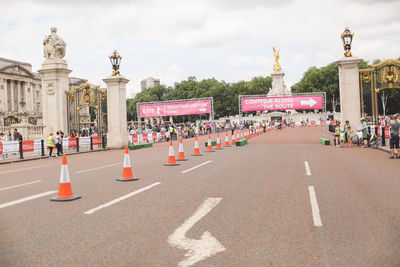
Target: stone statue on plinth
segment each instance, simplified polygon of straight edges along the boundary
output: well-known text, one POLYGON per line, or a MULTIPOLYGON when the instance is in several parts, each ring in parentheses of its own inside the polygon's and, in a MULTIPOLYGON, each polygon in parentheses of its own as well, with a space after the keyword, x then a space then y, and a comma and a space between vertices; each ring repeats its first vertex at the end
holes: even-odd
POLYGON ((291 89, 286 87, 283 80, 284 74, 284 73, 279 62, 280 55, 279 50, 276 50, 273 46, 273 50, 275 61, 275 62, 273 66, 273 73, 271 74, 272 80, 272 89, 268 92, 268 96, 270 97, 277 96, 286 96, 286 95, 290 96, 291 94, 291 89))
POLYGON ((67 115, 66 96, 65 91, 69 91, 69 73, 72 71, 68 69, 67 62, 63 59, 66 52, 66 44, 57 34, 57 27, 51 27, 51 34, 45 37, 43 41, 43 51, 45 60, 43 61, 42 66, 39 72, 42 82, 42 90, 43 90, 41 103, 43 110, 43 124, 45 127, 45 136, 49 133, 61 129, 65 132, 68 130, 67 123, 67 115))
POLYGON ((66 51, 66 43, 56 34, 57 32, 57 28, 52 26, 51 30, 51 34, 45 37, 44 42, 43 40, 44 50, 44 56, 47 60, 60 59, 64 58, 66 51))

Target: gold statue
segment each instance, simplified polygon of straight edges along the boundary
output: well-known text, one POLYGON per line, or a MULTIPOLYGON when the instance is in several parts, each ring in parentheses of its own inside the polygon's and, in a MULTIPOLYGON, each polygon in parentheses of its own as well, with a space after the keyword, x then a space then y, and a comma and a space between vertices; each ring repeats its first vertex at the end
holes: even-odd
POLYGON ((274 71, 276 72, 280 72, 281 70, 281 65, 279 63, 279 50, 277 51, 273 46, 273 51, 275 59, 275 64, 273 66, 274 71))

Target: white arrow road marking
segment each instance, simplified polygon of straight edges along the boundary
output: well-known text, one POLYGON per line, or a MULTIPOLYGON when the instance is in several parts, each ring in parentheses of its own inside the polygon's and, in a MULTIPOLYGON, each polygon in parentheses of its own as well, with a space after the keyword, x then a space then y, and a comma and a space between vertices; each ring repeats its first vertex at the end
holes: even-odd
POLYGON ((203 202, 203 203, 195 212, 192 216, 185 221, 180 227, 175 230, 173 234, 169 236, 167 241, 171 246, 188 251, 185 255, 186 259, 185 259, 178 263, 178 266, 183 267, 187 267, 192 265, 208 257, 210 257, 218 253, 226 250, 224 246, 215 238, 211 235, 208 231, 204 232, 200 240, 192 239, 185 236, 188 230, 196 223, 201 219, 217 205, 218 205, 222 198, 209 198, 203 202))
POLYGON ((318 102, 314 100, 315 99, 309 98, 309 100, 303 100, 301 101, 301 105, 309 105, 311 107, 313 106, 318 102))

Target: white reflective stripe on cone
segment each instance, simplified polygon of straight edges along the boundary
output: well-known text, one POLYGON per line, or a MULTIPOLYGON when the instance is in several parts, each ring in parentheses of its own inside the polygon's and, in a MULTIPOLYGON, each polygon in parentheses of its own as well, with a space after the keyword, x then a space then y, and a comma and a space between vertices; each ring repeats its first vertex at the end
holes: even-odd
POLYGON ((169 156, 174 156, 174 151, 173 146, 170 146, 169 149, 169 156))
POLYGON ((128 154, 125 154, 124 161, 124 167, 131 167, 131 164, 130 159, 128 154))
POLYGON ((179 152, 184 152, 183 147, 183 143, 180 143, 179 146, 179 152))
POLYGON ((61 183, 70 183, 70 178, 69 174, 68 167, 67 165, 62 165, 61 169, 60 182, 61 183))
POLYGON ((208 139, 208 146, 211 146, 211 141, 212 140, 208 139))
POLYGON ((199 148, 199 144, 197 140, 195 142, 195 148, 199 148))

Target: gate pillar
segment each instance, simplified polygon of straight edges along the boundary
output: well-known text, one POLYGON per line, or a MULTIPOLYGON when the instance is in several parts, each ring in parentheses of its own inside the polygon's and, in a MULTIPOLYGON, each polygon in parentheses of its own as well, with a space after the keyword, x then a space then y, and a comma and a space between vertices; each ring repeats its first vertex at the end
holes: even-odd
POLYGON ((361 116, 360 93, 359 76, 359 63, 363 60, 357 57, 352 56, 350 57, 344 57, 335 62, 339 70, 339 79, 340 101, 340 107, 341 111, 340 119, 342 126, 346 120, 349 120, 352 129, 361 129, 361 124, 360 120, 361 116))
POLYGON ((107 86, 107 120, 108 124, 107 143, 107 147, 115 149, 124 148, 128 143, 127 115, 126 106, 126 84, 130 81, 122 76, 110 76, 103 80, 107 86))

